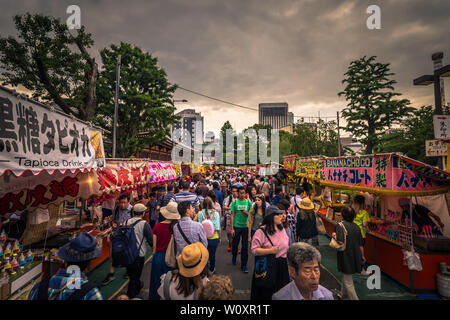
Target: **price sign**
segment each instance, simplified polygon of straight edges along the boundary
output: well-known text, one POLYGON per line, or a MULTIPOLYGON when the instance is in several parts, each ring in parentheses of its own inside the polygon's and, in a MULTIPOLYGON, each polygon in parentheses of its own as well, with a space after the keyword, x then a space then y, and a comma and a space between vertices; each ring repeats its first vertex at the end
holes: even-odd
POLYGON ((448 149, 447 142, 438 140, 426 140, 426 156, 428 157, 441 156, 447 156, 448 154, 448 149))

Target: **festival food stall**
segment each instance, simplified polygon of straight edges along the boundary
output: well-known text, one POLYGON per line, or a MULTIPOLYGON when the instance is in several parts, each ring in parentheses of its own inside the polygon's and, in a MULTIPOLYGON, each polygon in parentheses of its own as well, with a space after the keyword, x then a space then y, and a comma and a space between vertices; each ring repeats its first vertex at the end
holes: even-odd
MULTIPOLYGON (((381 154, 364 156, 320 159, 318 163, 320 184, 334 189, 351 191, 353 195, 359 193, 365 196, 371 218, 367 232, 364 250, 367 261, 371 264, 378 265, 383 272, 414 292, 435 292, 438 286, 436 278, 439 273, 441 263, 450 264, 450 223, 449 206, 450 174, 406 157, 395 154, 381 154), (422 265, 415 270, 409 270, 406 262, 412 256, 419 258, 422 265), (413 211, 413 219, 409 219, 413 211)), ((325 215, 321 212, 328 236, 334 232, 336 223, 333 216, 325 215)))
POLYGON ((317 187, 320 180, 319 169, 319 159, 327 157, 320 156, 304 157, 300 157, 296 155, 291 156, 283 157, 283 167, 287 178, 285 182, 287 184, 290 194, 295 194, 295 187, 302 184, 304 182, 308 182, 313 186, 313 190, 314 195, 320 195, 321 191, 320 188, 317 187))
POLYGON ((74 182, 78 174, 88 174, 105 165, 102 136, 102 129, 67 115, 53 108, 32 100, 4 87, 0 87, 0 240, 0 299, 5 299, 40 274, 45 268, 43 261, 48 252, 41 248, 30 250, 33 242, 48 235, 48 225, 59 223, 59 227, 67 227, 59 217, 78 210, 64 208, 64 201, 77 191, 74 182))
POLYGON ((167 182, 178 177, 173 164, 155 161, 124 159, 104 159, 102 130, 29 99, 25 99, 9 90, 0 87, 0 182, 0 299, 22 299, 43 274, 53 274, 57 271, 56 266, 61 263, 56 254, 59 248, 81 232, 88 232, 96 238, 102 256, 90 262, 87 272, 94 269, 109 257, 110 243, 108 239, 109 229, 94 220, 95 205, 120 193, 136 191, 143 193, 146 188, 167 182), (93 210, 89 210, 85 200, 90 200, 93 210))

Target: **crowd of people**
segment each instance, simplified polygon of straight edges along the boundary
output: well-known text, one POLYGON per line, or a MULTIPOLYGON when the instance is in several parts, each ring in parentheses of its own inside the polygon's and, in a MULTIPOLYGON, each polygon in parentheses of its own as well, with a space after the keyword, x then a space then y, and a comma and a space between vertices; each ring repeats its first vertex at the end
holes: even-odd
MULTIPOLYGON (((294 195, 290 196, 278 175, 270 177, 247 174, 237 170, 220 170, 193 178, 188 177, 154 188, 151 193, 130 198, 130 194, 121 195, 115 205, 107 200, 102 208, 103 223, 110 222, 115 228, 132 227, 136 241, 132 244, 138 248, 136 259, 127 268, 126 276, 130 279, 126 295, 120 295, 119 300, 142 299, 141 291, 144 286, 141 280, 147 243, 152 250, 151 270, 148 300, 199 300, 232 299, 234 290, 230 277, 216 273, 216 251, 220 243, 225 241, 232 265, 239 265, 241 272, 248 274, 249 249, 255 258, 255 268, 249 273, 252 277, 251 300, 269 300, 273 299, 292 300, 333 300, 331 291, 319 285, 321 258, 315 212, 316 208, 312 199, 311 186, 307 183, 297 186, 294 195)), ((337 253, 338 270, 343 273, 342 296, 351 299, 358 299, 353 286, 352 274, 363 272, 364 257, 363 244, 367 219, 363 199, 357 198, 352 207, 347 207, 342 211, 343 221, 336 228, 335 238, 339 241, 346 241, 346 250, 337 253)), ((87 263, 98 255, 94 248, 91 255, 78 255, 76 244, 78 238, 71 241, 68 248, 62 248, 60 256, 69 263, 87 263), (71 260, 67 252, 78 258, 71 260)), ((107 286, 115 277, 114 247, 113 243, 109 271, 101 286, 107 286)), ((61 281, 50 281, 50 288, 67 286, 60 295, 71 295, 75 290, 67 288, 68 277, 61 281)), ((102 299, 97 287, 82 295, 84 299, 102 299)), ((325 189, 322 195, 323 202, 330 202, 330 191, 325 189)), ((37 284, 32 297, 36 298, 43 293, 37 284)), ((91 241, 89 234, 80 234, 85 238, 83 243, 91 241)), ((53 291, 48 290, 50 298, 53 291)))

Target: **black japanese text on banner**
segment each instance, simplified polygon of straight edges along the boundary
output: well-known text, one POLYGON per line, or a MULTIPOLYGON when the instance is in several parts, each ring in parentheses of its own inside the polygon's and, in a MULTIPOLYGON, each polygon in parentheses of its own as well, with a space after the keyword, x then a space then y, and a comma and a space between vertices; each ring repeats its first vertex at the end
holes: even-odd
POLYGON ((17 177, 27 170, 37 174, 44 170, 51 174, 56 170, 63 172, 69 170, 73 172, 78 169, 82 170, 103 167, 105 162, 101 132, 73 118, 51 111, 42 105, 31 100, 17 97, 7 89, 0 87, 0 175, 10 169, 17 177))

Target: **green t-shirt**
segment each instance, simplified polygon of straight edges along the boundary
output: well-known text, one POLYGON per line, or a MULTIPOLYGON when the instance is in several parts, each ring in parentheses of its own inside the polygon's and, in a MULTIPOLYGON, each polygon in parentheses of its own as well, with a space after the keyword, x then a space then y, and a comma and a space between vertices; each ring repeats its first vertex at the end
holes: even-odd
POLYGON ((361 230, 361 234, 364 239, 366 236, 366 229, 363 224, 365 222, 370 222, 370 218, 368 212, 365 210, 360 210, 356 216, 354 220, 354 224, 355 223, 359 226, 361 230))
POLYGON ((251 201, 247 199, 243 202, 242 203, 239 199, 235 199, 237 200, 234 200, 231 206, 231 212, 234 212, 234 227, 245 228, 247 227, 247 221, 248 215, 244 214, 241 213, 240 210, 246 210, 248 213, 252 207, 251 201))

